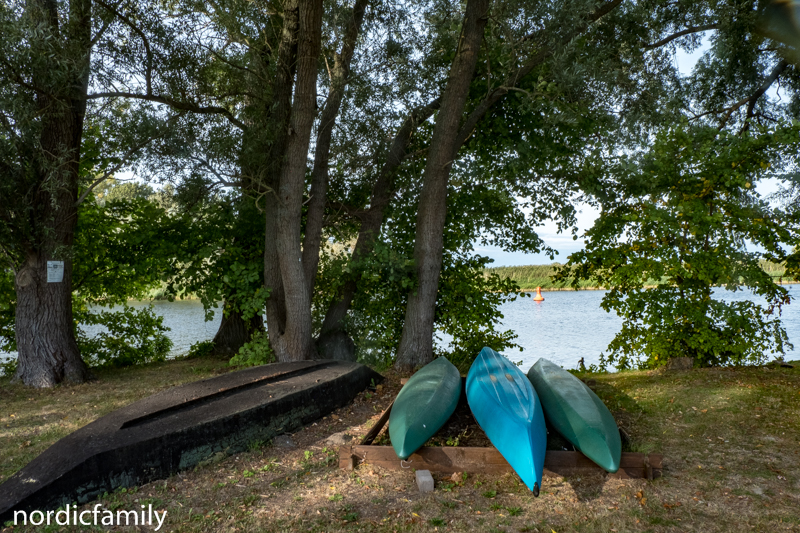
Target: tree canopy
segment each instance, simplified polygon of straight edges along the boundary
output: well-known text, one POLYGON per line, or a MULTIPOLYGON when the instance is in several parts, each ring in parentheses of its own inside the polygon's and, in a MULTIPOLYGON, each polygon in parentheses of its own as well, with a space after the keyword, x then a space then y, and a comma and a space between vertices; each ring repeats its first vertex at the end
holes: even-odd
POLYGON ((798 226, 791 216, 768 203, 754 191, 759 181, 775 175, 787 153, 795 153, 800 139, 798 125, 755 131, 751 135, 739 136, 705 126, 693 126, 684 123, 661 132, 647 152, 621 158, 613 170, 615 192, 586 236, 586 250, 573 254, 559 274, 562 279, 573 276, 573 285, 588 278, 609 289, 601 304, 606 311, 616 311, 626 322, 610 345, 608 360, 621 368, 661 366, 673 357, 690 357, 702 366, 764 362, 770 353, 782 356, 791 345, 779 320, 781 307, 790 301, 787 289, 777 284, 760 265, 765 260, 777 263, 797 261, 785 245, 797 241, 798 226), (760 300, 724 301, 720 291, 748 290, 760 300))
MULTIPOLYGON (((507 250, 555 252, 536 234, 537 224, 554 219, 563 231, 573 231, 576 202, 596 203, 605 211, 585 253, 574 258, 592 277, 615 271, 613 281, 635 287, 633 272, 652 264, 613 262, 631 234, 644 242, 661 234, 680 255, 703 249, 702 239, 668 240, 687 226, 712 235, 729 265, 704 266, 703 283, 735 283, 743 277, 775 306, 786 295, 763 284, 744 266, 755 257, 740 255, 742 239, 756 239, 775 260, 789 259, 782 249, 796 245, 792 218, 760 225, 747 218, 757 211, 783 218, 738 183, 768 175, 789 181, 795 154, 790 121, 797 118, 799 78, 793 55, 795 44, 765 2, 576 0, 572 1, 482 0, 413 2, 290 0, 155 3, 91 0, 6 2, 0 10, 0 169, 0 241, 6 285, 13 286, 19 380, 36 387, 86 379, 87 371, 74 336, 73 299, 82 292, 79 257, 97 244, 78 240, 82 217, 113 215, 116 204, 104 184, 122 169, 175 188, 151 205, 135 199, 152 195, 147 184, 125 184, 131 222, 142 216, 165 229, 148 229, 154 257, 165 257, 164 243, 183 243, 171 251, 169 291, 195 291, 209 310, 222 301, 228 327, 236 328, 224 344, 233 351, 261 333, 261 314, 266 318, 270 348, 278 360, 370 357, 408 369, 434 358, 437 330, 454 335, 449 353, 466 361, 485 342, 499 349, 513 346, 513 333, 498 331, 500 302, 516 296, 513 284, 480 273, 489 260, 474 255, 474 243, 494 244, 507 250), (674 61, 676 50, 696 50, 706 39, 707 49, 690 75, 681 75, 674 61), (47 262, 64 261, 64 281, 46 282, 47 262), (745 172, 733 155, 756 165, 745 172), (40 325, 43 309, 58 319, 40 325), (688 145, 697 151, 675 160, 688 145), (96 208, 81 207, 100 195, 96 208)), ((720 344, 731 335, 708 330, 687 349, 709 365, 724 349, 750 360, 749 351, 720 344), (719 348, 699 348, 700 339, 719 348)), ((674 289, 697 277, 671 273, 681 262, 648 272, 674 289)), ((703 308, 718 326, 755 310, 703 308)), ((759 346, 780 348, 781 335, 774 322, 750 321, 748 327, 775 333, 759 346)), ((664 341, 651 337, 647 350, 665 354, 664 341)), ((629 324, 626 347, 644 334, 629 324)), ((644 292, 647 312, 664 301, 644 292)), ((709 294, 698 286, 689 300, 702 302, 709 294)), ((146 259, 136 273, 151 280, 146 259)), ((670 321, 689 315, 670 307, 670 321)))

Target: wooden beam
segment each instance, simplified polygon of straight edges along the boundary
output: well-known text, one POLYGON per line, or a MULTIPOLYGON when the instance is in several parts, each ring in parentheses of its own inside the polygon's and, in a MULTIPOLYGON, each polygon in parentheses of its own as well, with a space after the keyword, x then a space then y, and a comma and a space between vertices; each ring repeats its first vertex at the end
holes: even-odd
POLYGON ((383 427, 388 422, 393 405, 394 401, 392 401, 388 408, 384 411, 376 422, 373 426, 362 439, 360 442, 360 445, 370 445, 378 435, 383 427))
MULTIPOLYGON (((380 466, 390 470, 411 469, 423 469, 446 473, 462 472, 487 474, 513 472, 512 468, 495 448, 461 447, 423 447, 402 464, 391 446, 373 446, 357 445, 340 449, 340 467, 351 469, 362 463, 380 466)), ((560 476, 583 475, 606 472, 579 452, 569 451, 547 451, 544 466, 544 476, 560 476)), ((620 470, 608 477, 626 479, 653 479, 662 476, 662 455, 626 452, 622 454, 620 470)))

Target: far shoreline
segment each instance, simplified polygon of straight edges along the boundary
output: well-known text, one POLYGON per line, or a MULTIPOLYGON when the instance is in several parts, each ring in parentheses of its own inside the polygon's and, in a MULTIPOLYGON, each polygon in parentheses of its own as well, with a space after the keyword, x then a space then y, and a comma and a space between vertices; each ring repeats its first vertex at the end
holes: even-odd
MULTIPOLYGON (((576 291, 593 291, 610 290, 605 287, 581 287, 577 288, 569 287, 550 287, 546 288, 542 287, 540 288, 540 292, 576 291)), ((800 281, 776 281, 776 284, 781 285, 792 285, 800 283, 800 281)), ((536 292, 537 288, 520 288, 518 291, 526 293, 531 292, 536 292)), ((645 285, 643 288, 649 289, 656 288, 656 285, 645 285)))

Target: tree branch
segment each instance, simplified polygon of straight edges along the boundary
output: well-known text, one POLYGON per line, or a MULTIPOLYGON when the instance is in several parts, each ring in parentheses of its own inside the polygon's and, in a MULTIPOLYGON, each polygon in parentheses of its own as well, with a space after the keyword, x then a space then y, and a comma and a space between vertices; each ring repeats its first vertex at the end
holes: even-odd
POLYGON ((644 44, 643 48, 647 50, 658 48, 665 45, 674 40, 686 35, 697 33, 713 29, 718 29, 718 22, 706 25, 687 28, 662 39, 661 40, 651 44, 644 44))
POLYGON ((239 187, 240 184, 233 182, 229 181, 218 172, 206 159, 196 156, 190 156, 190 160, 191 159, 198 163, 203 167, 209 170, 218 180, 218 184, 225 186, 234 187, 239 187))
MULTIPOLYGON (((130 157, 156 139, 162 137, 167 133, 166 127, 163 132, 147 139, 133 147, 124 154, 120 162, 111 169, 107 171, 99 178, 94 181, 79 197, 75 204, 76 207, 80 205, 86 198, 96 187, 123 167, 129 161, 130 157)), ((167 120, 167 125, 174 120, 180 115, 176 115, 167 120)))
MULTIPOLYGON (((751 118, 754 116, 753 112, 756 104, 762 95, 763 96, 773 83, 777 80, 780 75, 788 66, 788 62, 783 58, 773 69, 768 77, 764 81, 761 86, 749 99, 746 114, 746 120, 751 118)), ((748 121, 743 127, 741 131, 746 131, 750 125, 748 121)))
POLYGON ((121 13, 114 7, 109 5, 102 0, 96 0, 97 3, 107 10, 115 15, 128 25, 133 31, 139 35, 143 42, 146 51, 147 59, 146 72, 145 70, 146 90, 148 95, 152 95, 152 54, 149 42, 144 32, 137 26, 126 16, 121 13))
POLYGON ((103 98, 111 98, 115 97, 135 99, 165 104, 177 110, 189 111, 194 113, 205 114, 219 114, 224 116, 233 124, 242 130, 247 128, 242 122, 235 118, 231 112, 224 108, 217 106, 201 106, 194 103, 177 101, 171 98, 161 96, 123 92, 119 91, 117 92, 103 92, 90 94, 85 97, 89 100, 103 98))
POLYGON ((255 71, 243 65, 240 65, 233 62, 220 55, 217 51, 210 47, 201 43, 201 47, 209 51, 215 58, 228 65, 236 69, 241 70, 252 75, 256 75, 255 71))
MULTIPOLYGON (((528 60, 505 80, 502 85, 489 92, 484 99, 469 115, 462 125, 457 135, 456 152, 471 137, 479 121, 483 118, 490 108, 508 94, 509 90, 514 87, 537 66, 541 65, 553 53, 551 47, 540 51, 528 60)), ((578 27, 572 32, 561 40, 561 44, 566 44, 574 38, 588 29, 589 25, 598 20, 622 4, 622 0, 611 0, 587 16, 586 23, 578 27)))
POLYGON ((188 111, 201 114, 220 114, 224 116, 233 124, 244 131, 245 125, 233 116, 228 110, 218 106, 200 106, 194 103, 182 102, 166 97, 154 95, 152 89, 152 53, 149 41, 145 33, 126 16, 121 13, 114 7, 101 0, 96 0, 100 5, 123 21, 136 33, 141 37, 146 51, 147 63, 145 72, 146 94, 142 95, 134 93, 117 91, 96 93, 87 95, 86 100, 109 97, 119 97, 136 99, 166 104, 177 110, 188 111))
MULTIPOLYGON (((113 18, 106 22, 103 26, 91 40, 89 44, 89 48, 92 48, 102 37, 113 22, 113 18)), ((121 1, 117 4, 117 8, 121 3, 125 0, 120 0, 121 1)))
MULTIPOLYGON (((728 107, 722 109, 709 111, 693 116, 691 120, 696 120, 708 115, 725 113, 720 122, 717 130, 722 130, 735 112, 747 103, 747 111, 746 120, 754 116, 753 112, 758 100, 762 97, 771 86, 779 77, 782 72, 788 67, 789 63, 783 59, 776 64, 771 72, 765 79, 761 86, 751 95, 740 100, 728 107)), ((739 132, 741 133, 747 130, 749 126, 746 123, 739 132)))

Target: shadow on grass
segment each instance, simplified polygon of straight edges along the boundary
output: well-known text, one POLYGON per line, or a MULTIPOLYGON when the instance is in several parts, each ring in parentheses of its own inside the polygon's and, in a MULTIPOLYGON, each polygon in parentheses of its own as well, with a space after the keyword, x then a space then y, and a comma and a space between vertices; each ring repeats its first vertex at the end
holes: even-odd
POLYGON ((587 502, 598 499, 602 494, 604 486, 608 478, 607 473, 599 472, 586 475, 576 476, 569 476, 565 478, 565 482, 571 486, 579 502, 587 502))

